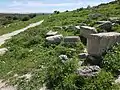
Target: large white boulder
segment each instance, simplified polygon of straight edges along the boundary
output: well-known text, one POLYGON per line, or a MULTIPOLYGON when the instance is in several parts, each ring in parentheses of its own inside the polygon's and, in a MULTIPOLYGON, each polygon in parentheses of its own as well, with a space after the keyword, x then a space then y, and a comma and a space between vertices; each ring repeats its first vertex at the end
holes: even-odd
POLYGON ((114 32, 109 32, 105 33, 91 34, 90 36, 87 40, 87 46, 88 54, 98 56, 100 56, 108 49, 113 45, 118 42, 120 42, 120 33, 114 32))
POLYGON ((90 34, 94 34, 98 32, 97 31, 94 27, 85 26, 81 26, 80 29, 80 35, 86 38, 89 38, 90 34))
POLYGON ((63 39, 63 35, 54 35, 56 36, 52 36, 46 37, 46 39, 47 41, 52 44, 56 43, 60 43, 62 40, 63 39))

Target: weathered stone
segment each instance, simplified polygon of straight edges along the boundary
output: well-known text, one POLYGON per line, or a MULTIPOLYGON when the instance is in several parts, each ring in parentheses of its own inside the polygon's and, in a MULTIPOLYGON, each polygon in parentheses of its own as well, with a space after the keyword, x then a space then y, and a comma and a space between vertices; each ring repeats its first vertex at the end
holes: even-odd
POLYGON ((7 48, 1 48, 0 51, 0 55, 6 54, 5 53, 9 50, 7 48))
POLYGON ((59 57, 63 64, 64 63, 68 60, 68 59, 67 55, 60 55, 59 57))
POLYGON ((72 25, 67 25, 69 26, 63 26, 63 29, 70 30, 77 30, 77 28, 76 27, 72 25))
POLYGON ((98 27, 104 30, 108 30, 107 31, 109 30, 109 32, 112 28, 112 22, 108 21, 99 21, 97 22, 101 24, 99 25, 98 26, 98 27))
POLYGON ((78 66, 82 66, 84 62, 85 61, 79 61, 78 64, 78 66))
POLYGON ((62 35, 54 35, 56 36, 52 36, 46 37, 46 39, 47 41, 52 44, 56 43, 60 43, 62 41, 63 37, 62 35))
POLYGON ((99 21, 95 22, 98 24, 103 24, 104 23, 111 22, 109 21, 99 21))
POLYGON ((112 23, 116 23, 120 24, 120 17, 110 17, 109 19, 112 23))
POLYGON ((120 74, 117 79, 116 78, 115 83, 119 83, 120 85, 120 74))
POLYGON ((107 32, 109 33, 105 33, 91 34, 90 36, 87 40, 87 46, 88 54, 95 56, 100 56, 108 49, 113 45, 118 42, 120 42, 120 33, 114 32, 107 32))
POLYGON ((58 57, 62 60, 68 60, 68 59, 67 55, 61 55, 58 57))
POLYGON ((91 19, 95 19, 98 18, 102 16, 100 13, 96 13, 92 14, 90 14, 87 16, 91 19))
POLYGON ((80 53, 79 56, 80 59, 84 59, 87 58, 88 54, 89 53, 80 53))
POLYGON ((64 42, 67 43, 74 43, 80 41, 80 37, 78 36, 68 36, 64 37, 64 42))
POLYGON ((57 35, 58 32, 54 32, 51 30, 45 35, 48 36, 52 36, 57 35))
POLYGON ((76 29, 80 29, 80 26, 75 26, 76 29))
POLYGON ((80 35, 81 35, 86 38, 89 38, 90 34, 94 34, 98 32, 97 31, 94 27, 85 26, 81 26, 80 29, 80 35))
POLYGON ((84 67, 83 67, 77 70, 77 72, 80 76, 91 77, 98 75, 98 74, 100 71, 101 70, 99 66, 86 66, 84 67))

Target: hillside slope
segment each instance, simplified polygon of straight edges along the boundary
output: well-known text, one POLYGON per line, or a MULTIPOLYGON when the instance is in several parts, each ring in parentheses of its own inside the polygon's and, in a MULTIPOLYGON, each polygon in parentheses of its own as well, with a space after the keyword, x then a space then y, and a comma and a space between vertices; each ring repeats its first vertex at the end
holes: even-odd
MULTIPOLYGON (((69 35, 73 36, 75 35, 79 35, 79 31, 76 31, 72 29, 56 28, 55 26, 77 25, 81 24, 79 23, 84 23, 90 26, 96 26, 95 22, 99 20, 108 20, 110 16, 111 17, 120 17, 120 6, 115 2, 110 2, 112 3, 104 4, 90 8, 80 9, 69 12, 65 12, 58 14, 54 14, 46 16, 42 25, 39 26, 28 30, 23 33, 20 34, 7 41, 3 46, 4 47, 9 47, 7 53, 2 56, 0 56, 0 78, 6 80, 4 81, 9 81, 9 84, 16 85, 18 86, 18 90, 39 90, 44 84, 49 88, 52 90, 120 90, 120 87, 116 84, 114 84, 115 76, 114 78, 115 74, 111 71, 107 71, 106 66, 101 67, 101 71, 98 76, 94 77, 85 77, 85 78, 80 76, 75 73, 76 69, 82 66, 77 62, 81 62, 85 60, 81 60, 78 58, 78 54, 84 52, 85 47, 82 42, 78 42, 72 45, 70 44, 65 44, 62 42, 59 44, 51 44, 47 43, 45 39, 46 37, 46 33, 51 30, 56 31, 64 36, 68 36, 69 35), (61 55, 67 55, 68 60, 64 62, 58 57, 61 55), (93 14, 100 14, 96 17, 92 17, 93 14)), ((120 25, 117 25, 112 29, 119 32, 120 30, 120 25)), ((107 54, 108 56, 105 57, 106 62, 107 61, 111 59, 107 58, 112 54, 107 54)), ((118 66, 120 65, 118 61, 118 66)), ((110 65, 113 62, 111 61, 110 65)))

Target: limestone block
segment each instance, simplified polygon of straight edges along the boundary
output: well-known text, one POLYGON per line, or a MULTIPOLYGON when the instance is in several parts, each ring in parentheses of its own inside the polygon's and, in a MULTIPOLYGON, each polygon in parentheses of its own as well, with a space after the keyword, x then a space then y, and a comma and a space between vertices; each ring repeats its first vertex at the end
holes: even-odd
POLYGON ((90 36, 87 40, 87 46, 88 54, 97 56, 101 56, 102 54, 103 53, 113 45, 118 42, 119 44, 120 40, 120 33, 114 32, 109 32, 105 33, 91 34, 90 36))
POLYGON ((94 34, 98 32, 97 31, 94 27, 85 26, 81 26, 80 29, 80 35, 81 35, 86 38, 89 38, 90 34, 94 34))
POLYGON ((68 36, 64 37, 64 42, 67 43, 72 43, 80 41, 80 37, 78 36, 68 36))

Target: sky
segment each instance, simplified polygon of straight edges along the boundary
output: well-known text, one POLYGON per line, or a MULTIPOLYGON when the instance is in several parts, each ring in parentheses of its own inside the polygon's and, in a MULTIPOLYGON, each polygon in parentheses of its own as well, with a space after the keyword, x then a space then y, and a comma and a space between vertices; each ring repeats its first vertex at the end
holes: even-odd
POLYGON ((97 5, 101 3, 106 3, 114 0, 0 0, 0 13, 51 13, 55 11, 55 10, 62 11, 60 12, 64 11, 69 10, 69 11, 74 10, 78 8, 85 7, 89 6, 87 5, 93 6, 97 5))

